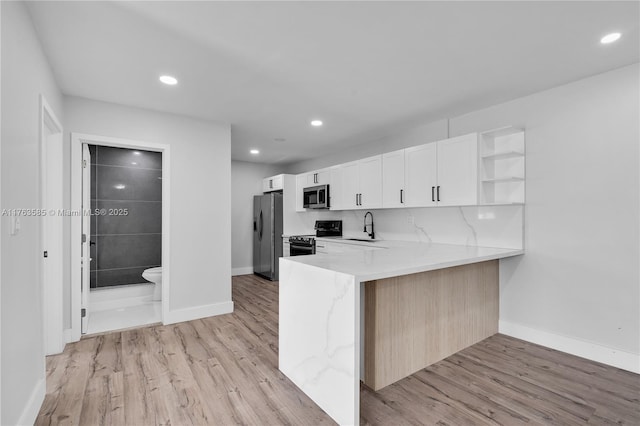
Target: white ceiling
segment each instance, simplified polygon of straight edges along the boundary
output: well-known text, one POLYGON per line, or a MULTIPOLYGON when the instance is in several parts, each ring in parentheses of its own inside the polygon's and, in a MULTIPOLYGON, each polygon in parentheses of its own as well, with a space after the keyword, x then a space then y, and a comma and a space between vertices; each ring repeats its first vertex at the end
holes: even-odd
POLYGON ((232 123, 232 158, 270 163, 287 163, 332 153, 340 148, 370 141, 415 123, 456 115, 640 61, 639 2, 629 2, 155 2, 46 2, 29 2, 29 10, 60 87, 65 94, 232 123), (624 35, 616 44, 602 46, 598 39, 615 29, 624 35), (157 81, 160 74, 172 74, 180 80, 176 87, 167 87, 157 81), (308 121, 316 117, 326 122, 322 128, 312 128, 308 121), (250 156, 249 148, 260 148, 260 156, 250 156))

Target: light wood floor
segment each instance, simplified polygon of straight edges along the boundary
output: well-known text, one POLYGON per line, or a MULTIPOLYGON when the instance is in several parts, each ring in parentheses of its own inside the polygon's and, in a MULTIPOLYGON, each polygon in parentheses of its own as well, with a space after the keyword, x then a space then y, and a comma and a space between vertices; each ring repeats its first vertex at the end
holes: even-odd
MULTIPOLYGON (((247 424, 266 425, 289 424, 302 425, 333 424, 332 420, 277 370, 278 285, 247 274, 233 279, 234 313, 170 326, 155 326, 85 338, 66 347, 64 353, 47 358, 47 393, 36 424, 125 425, 224 425, 247 424)), ((496 335, 377 392, 362 388, 361 420, 362 424, 505 425, 640 424, 640 376, 500 335, 496 335)))

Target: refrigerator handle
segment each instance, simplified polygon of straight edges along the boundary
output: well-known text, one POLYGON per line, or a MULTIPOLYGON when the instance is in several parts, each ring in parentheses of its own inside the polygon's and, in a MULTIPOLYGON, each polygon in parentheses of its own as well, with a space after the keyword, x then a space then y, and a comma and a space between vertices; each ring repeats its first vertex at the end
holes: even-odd
POLYGON ((259 236, 259 240, 262 240, 263 230, 263 213, 261 210, 260 215, 260 221, 259 236))

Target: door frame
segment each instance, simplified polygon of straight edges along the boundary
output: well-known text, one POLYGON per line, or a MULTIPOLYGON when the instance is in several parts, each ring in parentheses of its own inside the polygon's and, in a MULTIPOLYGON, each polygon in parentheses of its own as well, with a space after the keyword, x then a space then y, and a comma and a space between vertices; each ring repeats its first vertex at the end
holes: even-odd
POLYGON ((63 209, 63 127, 45 97, 40 94, 40 189, 39 193, 40 207, 44 212, 40 217, 40 276, 42 292, 42 301, 44 344, 45 356, 62 352, 65 344, 64 337, 63 302, 63 267, 64 263, 63 230, 64 224, 59 210, 63 209), (49 169, 57 169, 55 179, 49 179, 49 169), (45 259, 44 254, 46 250, 50 256, 45 259), (55 217, 60 220, 50 220, 55 217))
POLYGON ((81 333, 81 266, 82 252, 81 248, 82 230, 82 144, 89 144, 122 148, 148 150, 162 153, 162 246, 161 262, 163 270, 162 289, 162 319, 163 325, 169 316, 170 300, 170 181, 170 146, 166 144, 87 134, 73 132, 71 136, 71 210, 81 214, 71 216, 71 335, 72 341, 80 341, 81 333))

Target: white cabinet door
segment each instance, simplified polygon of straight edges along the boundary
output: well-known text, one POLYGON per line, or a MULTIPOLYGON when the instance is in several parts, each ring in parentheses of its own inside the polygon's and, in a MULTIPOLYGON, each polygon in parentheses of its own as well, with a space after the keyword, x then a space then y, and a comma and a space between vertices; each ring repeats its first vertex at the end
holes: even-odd
POLYGON ((307 174, 300 174, 296 176, 296 212, 302 212, 306 211, 303 206, 304 201, 303 200, 303 190, 307 185, 307 174))
POLYGON ((311 187, 316 186, 315 180, 315 176, 316 176, 315 172, 311 172, 306 174, 306 182, 305 187, 311 187))
POLYGON ((449 206, 472 205, 477 204, 477 168, 478 164, 477 149, 477 134, 474 133, 437 142, 438 160, 438 178, 436 196, 439 206, 449 206))
POLYGON ((278 176, 274 176, 270 179, 271 181, 271 187, 273 191, 279 190, 283 190, 283 175, 276 175, 278 176))
POLYGON ((404 207, 405 191, 405 150, 400 150, 389 153, 383 154, 382 159, 382 206, 386 208, 404 207))
POLYGON ((264 178, 262 182, 262 189, 264 193, 269 192, 271 191, 270 186, 270 178, 264 178))
POLYGON ((343 209, 359 209, 359 181, 358 162, 353 162, 342 165, 342 188, 341 192, 342 204, 343 209))
POLYGON ((328 173, 329 173, 329 190, 330 210, 340 210, 344 209, 343 202, 343 170, 341 166, 337 166, 331 168, 328 173))
POLYGON ((405 206, 414 207, 436 206, 437 171, 437 143, 430 143, 423 145, 405 149, 405 187, 406 191, 405 206))
POLYGON ((377 156, 358 161, 359 187, 359 208, 366 209, 378 208, 382 207, 382 155, 377 156))
POLYGON ((263 192, 270 192, 274 191, 283 190, 283 175, 276 175, 276 176, 265 178, 264 177, 262 186, 263 188, 263 192))
POLYGON ((329 169, 323 169, 321 170, 317 170, 313 172, 307 173, 307 186, 309 187, 328 184, 330 183, 331 175, 329 169))
POLYGON ((316 181, 318 185, 321 185, 330 184, 331 178, 331 170, 329 169, 324 169, 322 170, 316 171, 316 181))

